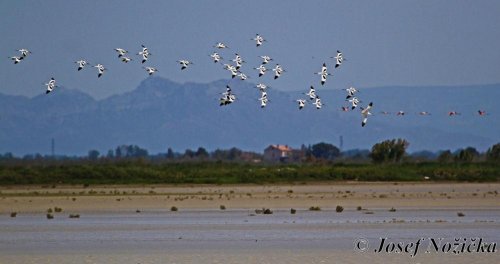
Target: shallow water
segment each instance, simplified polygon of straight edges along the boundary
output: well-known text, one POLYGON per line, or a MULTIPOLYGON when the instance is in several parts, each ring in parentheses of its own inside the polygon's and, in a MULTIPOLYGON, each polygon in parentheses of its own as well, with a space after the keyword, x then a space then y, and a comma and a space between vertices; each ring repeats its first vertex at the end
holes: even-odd
MULTIPOLYGON (((381 237, 387 237, 396 241, 414 241, 419 238, 442 238, 450 240, 456 237, 468 238, 477 237, 490 242, 500 242, 500 210, 466 210, 463 217, 457 217, 457 210, 400 210, 396 212, 376 211, 372 214, 364 214, 364 211, 346 211, 339 213, 332 211, 298 211, 294 216, 288 211, 276 211, 271 215, 261 215, 249 210, 205 211, 192 210, 176 212, 155 210, 138 213, 86 213, 78 219, 70 219, 66 213, 55 214, 55 219, 49 220, 42 214, 20 214, 15 218, 4 216, 0 217, 0 255, 11 262, 21 255, 32 257, 71 254, 113 254, 119 252, 131 252, 153 254, 214 254, 233 254, 237 252, 252 254, 270 251, 289 254, 320 251, 324 253, 340 251, 355 254, 353 243, 358 238, 366 238, 373 245, 377 245, 381 237)), ((498 257, 497 253, 491 257, 498 257)))

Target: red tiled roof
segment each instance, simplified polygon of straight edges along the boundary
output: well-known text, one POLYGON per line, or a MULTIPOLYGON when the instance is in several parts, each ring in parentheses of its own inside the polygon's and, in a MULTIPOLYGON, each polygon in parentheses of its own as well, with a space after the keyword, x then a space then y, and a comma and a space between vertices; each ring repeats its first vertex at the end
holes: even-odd
POLYGON ((281 151, 292 151, 292 149, 286 145, 270 145, 271 148, 280 150, 281 151))

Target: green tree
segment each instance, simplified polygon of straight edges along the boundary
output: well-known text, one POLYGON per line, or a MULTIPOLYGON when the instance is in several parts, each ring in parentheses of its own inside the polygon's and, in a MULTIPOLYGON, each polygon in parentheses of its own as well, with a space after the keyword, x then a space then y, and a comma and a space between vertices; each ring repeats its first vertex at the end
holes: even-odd
POLYGON ((199 147, 195 154, 197 158, 199 158, 204 159, 209 157, 209 154, 205 148, 201 147, 199 147))
POLYGON ((121 158, 123 154, 122 153, 121 147, 120 146, 116 148, 115 153, 115 157, 117 158, 121 158))
POLYGON ((216 149, 211 155, 212 158, 218 160, 227 160, 232 161, 237 160, 241 158, 242 152, 240 149, 233 147, 232 149, 226 150, 216 149))
POLYGON ((500 143, 498 143, 489 148, 486 154, 488 162, 489 161, 500 161, 500 143))
POLYGON ((312 152, 311 150, 312 155, 316 158, 330 160, 334 159, 340 156, 340 151, 336 146, 326 143, 322 142, 312 146, 312 152))
POLYGON ((234 147, 230 149, 229 148, 228 159, 231 160, 236 160, 240 158, 242 154, 242 151, 239 149, 234 147))
POLYGON ((453 161, 453 155, 450 150, 446 150, 446 151, 441 152, 438 157, 438 159, 437 159, 439 163, 449 163, 453 161))
POLYGON ((174 159, 175 157, 175 155, 172 149, 170 148, 168 148, 166 156, 167 159, 174 159))
POLYGON ((194 151, 190 149, 186 149, 184 155, 183 153, 183 158, 193 158, 195 156, 195 152, 194 151))
POLYGON ((391 139, 393 140, 388 140, 375 144, 372 148, 370 156, 373 162, 378 163, 395 162, 399 162, 406 153, 406 148, 410 145, 407 141, 403 139, 391 139))
POLYGON ((455 157, 455 161, 460 162, 472 162, 476 156, 477 157, 479 155, 478 151, 474 148, 472 147, 468 147, 465 149, 463 149, 458 152, 458 153, 455 157))
POLYGON ((98 159, 100 154, 99 151, 95 150, 90 150, 88 153, 88 159, 94 161, 98 159))

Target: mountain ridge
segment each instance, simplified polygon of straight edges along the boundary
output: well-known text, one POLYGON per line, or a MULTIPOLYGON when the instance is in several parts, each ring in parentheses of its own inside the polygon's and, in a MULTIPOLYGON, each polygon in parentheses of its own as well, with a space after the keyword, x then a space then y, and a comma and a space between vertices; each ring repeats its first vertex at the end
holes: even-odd
POLYGON ((236 147, 249 150, 261 151, 269 144, 285 144, 297 146, 325 141, 338 145, 340 135, 344 138, 344 149, 369 149, 374 144, 382 140, 398 137, 405 138, 410 142, 410 149, 417 150, 427 149, 432 151, 472 146, 484 150, 499 141, 500 129, 494 117, 500 115, 493 100, 484 100, 485 96, 492 98, 500 98, 500 84, 468 86, 399 87, 365 88, 358 94, 364 107, 370 101, 374 101, 374 109, 366 127, 361 129, 361 117, 358 111, 344 113, 339 110, 341 105, 345 105, 345 91, 316 87, 317 93, 325 104, 321 110, 315 110, 309 102, 303 110, 299 111, 295 102, 307 90, 286 92, 271 88, 268 92, 270 103, 262 110, 257 99, 260 93, 253 83, 236 80, 219 80, 208 83, 178 83, 159 77, 149 77, 141 82, 135 90, 98 100, 79 90, 61 87, 47 95, 41 94, 31 98, 0 94, 0 153, 11 152, 15 154, 49 153, 51 137, 56 139, 56 153, 72 155, 85 155, 89 149, 97 149, 103 153, 121 144, 136 144, 149 149, 152 153, 165 152, 169 146, 178 151, 201 146, 210 149, 236 147), (217 100, 229 82, 238 99, 235 103, 220 108, 217 100), (405 110, 407 115, 403 117, 381 115, 381 110, 393 112, 405 110), (480 118, 475 112, 480 109, 486 110, 490 115, 480 118), (462 111, 462 116, 448 117, 447 111, 462 111), (430 111, 432 116, 418 116, 418 111, 430 111))

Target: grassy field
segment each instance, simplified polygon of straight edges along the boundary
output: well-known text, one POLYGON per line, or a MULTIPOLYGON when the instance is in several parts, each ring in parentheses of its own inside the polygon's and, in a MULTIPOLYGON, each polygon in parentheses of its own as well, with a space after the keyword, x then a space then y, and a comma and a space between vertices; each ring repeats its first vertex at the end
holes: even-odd
POLYGON ((123 161, 125 162, 81 163, 56 163, 47 165, 35 164, 0 165, 0 185, 37 184, 174 184, 197 183, 201 184, 278 183, 351 180, 368 181, 424 181, 426 176, 433 181, 497 182, 500 177, 500 165, 493 163, 454 163, 448 164, 432 163, 384 164, 380 165, 370 164, 322 164, 268 165, 258 164, 214 162, 150 163, 142 161, 123 161))

